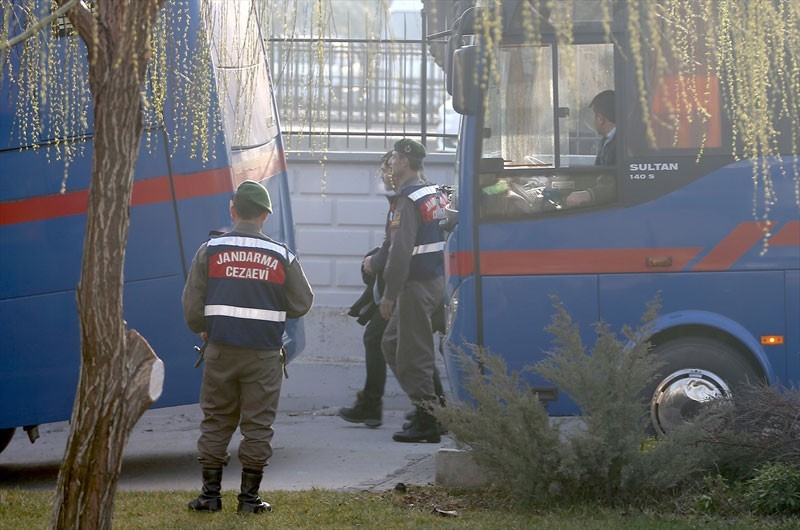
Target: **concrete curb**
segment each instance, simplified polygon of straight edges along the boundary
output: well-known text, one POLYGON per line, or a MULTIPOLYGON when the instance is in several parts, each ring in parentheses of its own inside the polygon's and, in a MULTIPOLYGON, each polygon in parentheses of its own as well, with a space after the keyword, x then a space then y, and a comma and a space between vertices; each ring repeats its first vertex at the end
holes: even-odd
MULTIPOLYGON (((440 486, 467 489, 478 489, 488 486, 491 481, 491 475, 486 469, 479 466, 473 459, 471 449, 461 447, 449 436, 450 442, 447 447, 440 448, 435 455, 435 484, 440 486)), ((562 437, 568 437, 584 429, 585 425, 581 417, 550 417, 551 424, 559 427, 562 437)))
POLYGON ((475 463, 469 450, 453 448, 440 448, 435 456, 435 484, 439 486, 467 489, 478 489, 489 485, 489 477, 485 470, 475 463))

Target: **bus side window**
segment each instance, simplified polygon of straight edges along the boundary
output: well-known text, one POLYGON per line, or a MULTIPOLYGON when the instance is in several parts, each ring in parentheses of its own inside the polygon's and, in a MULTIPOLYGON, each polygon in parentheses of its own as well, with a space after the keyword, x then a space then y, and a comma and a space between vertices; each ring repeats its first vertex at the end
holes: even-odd
MULTIPOLYGON (((565 109, 558 114, 559 125, 560 167, 594 166, 596 161, 604 133, 599 132, 592 103, 602 93, 615 90, 614 65, 614 45, 609 43, 592 44, 564 45, 558 47, 558 65, 557 104, 559 109, 565 109)), ((600 97, 603 107, 607 107, 608 95, 600 97)))
POLYGON ((574 190, 563 198, 563 206, 567 208, 581 207, 613 202, 616 197, 616 179, 614 171, 600 168, 615 168, 617 164, 617 150, 620 133, 617 129, 615 80, 614 75, 614 45, 609 43, 562 46, 559 50, 559 68, 558 101, 559 107, 570 107, 578 109, 571 118, 569 113, 560 113, 559 131, 566 130, 568 139, 564 140, 562 131, 561 167, 584 167, 579 173, 573 173, 574 190))

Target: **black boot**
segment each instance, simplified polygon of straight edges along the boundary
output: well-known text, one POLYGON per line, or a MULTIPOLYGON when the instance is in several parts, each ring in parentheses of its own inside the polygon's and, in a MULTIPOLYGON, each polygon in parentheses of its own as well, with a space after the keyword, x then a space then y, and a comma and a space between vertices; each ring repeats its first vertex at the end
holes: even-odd
POLYGON ((242 470, 241 492, 238 496, 238 503, 237 512, 241 514, 254 513, 260 513, 272 511, 271 505, 261 500, 258 494, 260 485, 263 475, 262 471, 250 470, 242 470))
POLYGON ((404 416, 407 421, 403 422, 402 429, 407 430, 411 428, 415 424, 416 420, 416 408, 408 412, 404 416))
POLYGON ((393 440, 399 442, 405 442, 414 443, 418 442, 439 443, 441 439, 440 431, 437 420, 423 407, 417 406, 416 413, 409 427, 393 435, 393 440))
MULTIPOLYGON (((414 424, 416 416, 416 409, 406 413, 405 417, 407 421, 403 423, 402 428, 405 431, 411 429, 414 424)), ((440 435, 445 435, 449 431, 442 424, 436 421, 437 428, 440 435)), ((443 396, 439 396, 439 402, 443 407, 445 403, 443 396)))
POLYGON ((376 428, 382 426, 382 400, 371 398, 365 395, 363 391, 357 392, 357 400, 353 407, 339 409, 338 415, 345 420, 352 423, 362 423, 371 428, 376 428))
MULTIPOLYGON (((434 366, 433 379, 434 393, 436 394, 440 406, 446 406, 446 400, 444 395, 444 391, 438 369, 434 366)), ((402 425, 402 429, 407 430, 412 426, 416 413, 416 408, 405 414, 405 418, 407 421, 402 425)), ((446 434, 447 430, 440 424, 438 424, 440 432, 440 434, 446 434)))
POLYGON ((203 485, 201 494, 195 499, 189 502, 188 509, 196 511, 218 511, 222 509, 221 492, 222 468, 202 468, 202 475, 203 485))

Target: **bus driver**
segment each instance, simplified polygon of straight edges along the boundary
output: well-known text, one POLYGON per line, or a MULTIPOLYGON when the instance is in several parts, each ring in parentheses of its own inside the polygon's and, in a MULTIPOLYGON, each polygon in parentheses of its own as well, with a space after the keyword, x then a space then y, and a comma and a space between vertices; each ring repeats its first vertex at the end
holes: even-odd
MULTIPOLYGON (((616 146, 617 130, 615 120, 615 91, 606 89, 595 96, 589 106, 594 114, 593 124, 598 133, 602 135, 602 141, 594 165, 599 166, 616 166, 616 146)), ((606 202, 610 202, 614 197, 614 178, 610 175, 600 175, 597 179, 595 185, 585 190, 572 192, 566 197, 566 207, 573 207, 606 202)))

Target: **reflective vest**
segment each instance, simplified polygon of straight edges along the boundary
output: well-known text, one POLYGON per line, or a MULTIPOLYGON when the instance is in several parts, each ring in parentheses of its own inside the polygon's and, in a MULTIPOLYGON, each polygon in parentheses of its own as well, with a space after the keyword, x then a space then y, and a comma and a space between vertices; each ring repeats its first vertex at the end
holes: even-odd
POLYGON ((286 296, 284 288, 286 270, 296 258, 284 245, 264 236, 247 235, 233 231, 207 241, 208 279, 204 312, 209 342, 256 349, 277 349, 282 348, 286 317, 286 296))
MULTIPOLYGON (((439 191, 435 185, 427 184, 406 186, 399 194, 409 197, 416 205, 421 217, 421 224, 417 234, 410 264, 408 280, 422 280, 434 278, 444 274, 444 262, 443 258, 444 240, 444 232, 440 225, 440 220, 445 219, 445 211, 448 201, 444 194, 439 191)), ((391 210, 393 215, 395 207, 393 203, 391 210)))

